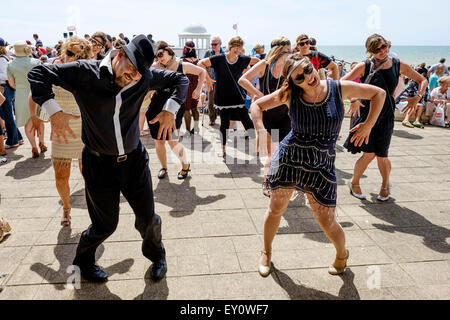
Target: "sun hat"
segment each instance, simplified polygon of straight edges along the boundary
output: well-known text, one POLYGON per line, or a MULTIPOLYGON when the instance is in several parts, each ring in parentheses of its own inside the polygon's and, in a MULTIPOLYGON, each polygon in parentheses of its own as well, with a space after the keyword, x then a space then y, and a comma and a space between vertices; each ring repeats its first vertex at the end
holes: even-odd
POLYGON ((28 56, 32 53, 33 49, 33 47, 27 44, 28 43, 24 40, 20 40, 16 42, 15 42, 13 46, 13 54, 17 57, 24 57, 28 56))

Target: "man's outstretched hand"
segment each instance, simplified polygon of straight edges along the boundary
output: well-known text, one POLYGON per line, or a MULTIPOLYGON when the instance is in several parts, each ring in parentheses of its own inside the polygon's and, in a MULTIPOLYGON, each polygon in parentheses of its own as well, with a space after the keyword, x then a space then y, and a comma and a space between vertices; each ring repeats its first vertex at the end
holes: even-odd
POLYGON ((158 114, 155 118, 148 122, 151 124, 155 124, 153 123, 159 122, 160 124, 159 130, 157 135, 158 139, 166 139, 166 135, 170 141, 172 136, 172 131, 176 132, 175 118, 173 114, 170 112, 164 110, 158 114))
POLYGON ((67 145, 68 141, 67 134, 69 134, 75 139, 76 137, 74 133, 71 129, 69 125, 69 121, 72 120, 79 119, 81 116, 75 116, 71 114, 65 113, 63 111, 59 111, 51 116, 50 119, 51 125, 51 129, 52 129, 50 138, 52 141, 55 134, 58 142, 61 143, 63 138, 67 145))

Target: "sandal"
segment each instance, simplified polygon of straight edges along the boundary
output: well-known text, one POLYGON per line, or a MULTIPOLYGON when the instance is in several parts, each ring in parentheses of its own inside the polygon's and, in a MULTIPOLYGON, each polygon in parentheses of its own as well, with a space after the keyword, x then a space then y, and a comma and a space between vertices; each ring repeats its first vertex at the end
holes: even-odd
MULTIPOLYGON (((258 271, 259 273, 262 277, 268 277, 271 271, 271 267, 272 263, 270 262, 269 261, 269 266, 267 266, 260 264, 259 265, 258 271)), ((262 250, 261 253, 261 255, 265 254, 268 258, 270 254, 271 256, 271 252, 269 252, 262 250)))
POLYGON ((346 271, 345 270, 347 266, 347 261, 349 257, 349 250, 345 250, 347 251, 347 256, 344 258, 342 258, 336 257, 336 260, 346 260, 344 267, 338 268, 337 268, 333 265, 329 267, 328 272, 329 274, 333 275, 337 275, 341 274, 346 271))
POLYGON ((32 158, 34 159, 39 158, 39 153, 37 149, 38 148, 32 148, 32 158))
POLYGON ((164 179, 166 177, 168 169, 167 171, 167 168, 161 168, 159 172, 158 177, 160 179, 164 179))
POLYGON ((415 122, 411 124, 414 125, 412 126, 423 129, 425 127, 419 122, 415 122))
POLYGON ((402 122, 402 125, 406 127, 413 128, 414 128, 414 124, 413 126, 409 121, 405 122, 402 122))
POLYGON ((42 143, 39 143, 39 147, 41 151, 41 153, 43 153, 47 151, 48 150, 46 146, 42 143))
POLYGON ((61 220, 61 226, 70 226, 71 224, 71 218, 70 214, 71 208, 63 208, 63 213, 64 217, 61 220))
POLYGON ((181 180, 186 179, 188 175, 188 172, 192 171, 190 169, 190 164, 189 164, 187 169, 182 169, 178 174, 178 179, 181 180))

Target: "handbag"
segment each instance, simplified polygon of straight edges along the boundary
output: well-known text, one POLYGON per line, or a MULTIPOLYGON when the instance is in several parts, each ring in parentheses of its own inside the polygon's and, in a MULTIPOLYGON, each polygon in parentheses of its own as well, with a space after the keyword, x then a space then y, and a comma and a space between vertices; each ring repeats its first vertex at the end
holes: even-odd
POLYGON ((445 118, 444 111, 445 106, 443 103, 439 103, 441 104, 438 104, 434 112, 431 122, 431 124, 436 126, 445 127, 445 121, 444 116, 445 118))

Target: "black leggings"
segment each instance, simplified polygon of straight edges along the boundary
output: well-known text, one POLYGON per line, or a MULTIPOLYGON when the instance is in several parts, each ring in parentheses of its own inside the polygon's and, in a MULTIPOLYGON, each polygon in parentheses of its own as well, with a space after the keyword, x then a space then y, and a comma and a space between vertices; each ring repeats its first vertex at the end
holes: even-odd
POLYGON ((244 106, 240 108, 235 108, 221 109, 219 112, 221 120, 220 130, 222 137, 222 145, 225 146, 227 139, 227 131, 230 125, 230 120, 239 120, 243 124, 244 128, 248 131, 251 138, 255 138, 255 134, 254 130, 249 130, 254 128, 253 123, 249 116, 248 111, 244 106))

